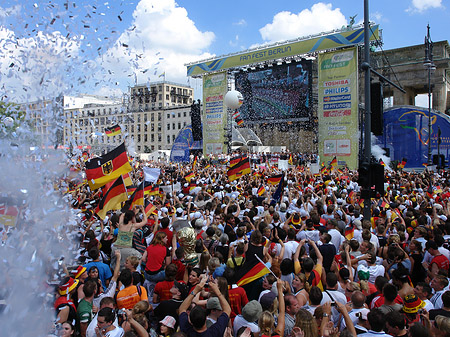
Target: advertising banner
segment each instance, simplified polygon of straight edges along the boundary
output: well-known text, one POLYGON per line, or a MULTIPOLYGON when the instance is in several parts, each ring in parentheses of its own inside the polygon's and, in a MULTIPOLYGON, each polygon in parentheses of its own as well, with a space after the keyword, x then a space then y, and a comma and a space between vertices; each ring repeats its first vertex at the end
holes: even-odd
POLYGON ((203 76, 203 116, 202 120, 203 128, 203 151, 204 155, 226 153, 227 149, 225 143, 225 129, 227 125, 227 108, 224 103, 224 97, 228 90, 227 81, 227 72, 222 72, 203 76))
MULTIPOLYGON (((288 42, 257 49, 248 52, 238 53, 227 56, 206 61, 187 65, 187 75, 190 76, 198 75, 210 72, 223 70, 235 67, 239 67, 265 61, 278 59, 286 57, 311 53, 330 49, 339 48, 360 44, 364 42, 364 28, 357 28, 315 37, 311 36, 294 42, 288 42)), ((370 40, 379 39, 379 26, 375 25, 371 27, 371 33, 370 40)))
POLYGON ((319 149, 320 161, 328 164, 336 156, 339 166, 347 165, 351 169, 356 169, 358 166, 359 132, 358 117, 358 66, 357 47, 332 52, 319 54, 318 63, 318 71, 319 85, 318 102, 319 149))

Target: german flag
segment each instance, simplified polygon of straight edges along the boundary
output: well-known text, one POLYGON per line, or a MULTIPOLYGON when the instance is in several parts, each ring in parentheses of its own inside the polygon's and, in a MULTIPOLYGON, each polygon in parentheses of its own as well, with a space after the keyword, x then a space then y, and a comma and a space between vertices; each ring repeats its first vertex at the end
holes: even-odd
POLYGON ((106 218, 106 213, 111 210, 115 210, 120 208, 121 203, 127 200, 128 196, 127 195, 127 191, 124 184, 123 178, 121 176, 115 180, 111 187, 107 191, 104 196, 101 200, 95 211, 96 214, 102 219, 106 218))
POLYGON ((259 196, 262 196, 266 191, 263 185, 261 185, 258 190, 257 193, 259 196))
POLYGON ((196 183, 190 183, 189 186, 189 192, 191 192, 195 187, 196 189, 197 185, 196 183))
POLYGON ((337 166, 338 164, 336 156, 332 159, 332 160, 330 164, 333 168, 337 166))
POLYGON ((258 279, 269 273, 270 273, 270 271, 264 263, 258 262, 255 266, 246 273, 237 283, 238 286, 242 286, 258 279))
POLYGON ((211 164, 209 163, 203 168, 205 169, 209 169, 211 166, 211 164))
POLYGON ((133 185, 133 182, 129 174, 130 173, 125 173, 127 174, 122 175, 122 177, 124 181, 125 186, 129 186, 133 185))
POLYGON ((352 224, 348 226, 345 229, 345 237, 348 241, 349 240, 353 239, 354 235, 354 225, 352 224))
POLYGON ((379 163, 380 164, 383 166, 385 166, 385 165, 384 161, 380 158, 379 163))
POLYGON ((429 185, 427 189, 427 193, 426 191, 428 197, 431 198, 433 197, 433 189, 431 185, 429 185))
POLYGON ((327 170, 328 169, 324 166, 322 166, 320 170, 321 175, 322 174, 326 174, 327 170))
POLYGON ((267 183, 268 183, 275 186, 276 185, 278 185, 281 180, 281 179, 283 175, 281 174, 276 175, 272 176, 267 179, 267 183))
POLYGON ((235 157, 231 159, 229 163, 230 165, 230 167, 240 162, 243 157, 241 156, 237 156, 239 157, 235 157))
POLYGON ((193 172, 192 171, 188 173, 185 177, 185 179, 189 182, 191 182, 189 181, 195 177, 193 176, 195 176, 193 172))
POLYGON ((400 162, 397 166, 397 167, 401 169, 403 169, 405 167, 407 160, 406 158, 402 158, 401 164, 400 162))
POLYGON ((130 204, 130 208, 134 206, 135 205, 144 205, 144 182, 142 182, 137 188, 129 200, 131 202, 130 204))
POLYGON ((121 129, 119 125, 117 123, 116 125, 109 127, 105 129, 105 134, 110 137, 113 136, 117 135, 121 133, 121 129))
POLYGON ((14 227, 16 224, 18 219, 19 213, 20 212, 18 207, 16 206, 9 206, 5 204, 1 204, 0 207, 0 223, 1 223, 5 226, 9 226, 14 227))
POLYGON ((237 125, 239 126, 243 125, 244 121, 240 118, 237 118, 236 121, 237 125))
POLYGON ((133 194, 136 191, 137 187, 136 185, 130 185, 132 186, 127 186, 126 189, 127 189, 127 193, 129 196, 133 194))
POLYGON ((195 156, 192 167, 195 168, 197 164, 197 156, 195 156))
POLYGON ((144 188, 144 194, 152 196, 159 195, 159 185, 149 185, 144 188))
POLYGON ((242 176, 246 174, 250 174, 251 172, 250 163, 248 157, 243 157, 239 162, 232 166, 231 166, 227 172, 228 178, 230 182, 240 178, 242 176))
POLYGON ((291 153, 289 156, 288 164, 290 165, 293 165, 293 158, 291 153))
POLYGON ((146 200, 145 201, 145 213, 147 216, 148 217, 152 214, 157 214, 157 209, 150 201, 146 200))
POLYGON ((93 158, 86 162, 86 176, 90 189, 94 190, 105 185, 107 183, 116 179, 123 174, 129 173, 132 169, 127 156, 125 145, 124 142, 116 148, 103 156, 97 158, 93 158))

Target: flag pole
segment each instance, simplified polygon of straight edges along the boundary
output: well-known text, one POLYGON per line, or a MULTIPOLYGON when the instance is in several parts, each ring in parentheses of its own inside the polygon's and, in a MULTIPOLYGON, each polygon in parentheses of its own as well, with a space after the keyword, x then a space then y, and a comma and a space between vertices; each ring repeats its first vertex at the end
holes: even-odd
POLYGON ((255 256, 260 262, 264 264, 271 274, 277 279, 279 279, 271 270, 271 269, 267 267, 263 261, 256 255, 258 254, 255 254, 255 256))

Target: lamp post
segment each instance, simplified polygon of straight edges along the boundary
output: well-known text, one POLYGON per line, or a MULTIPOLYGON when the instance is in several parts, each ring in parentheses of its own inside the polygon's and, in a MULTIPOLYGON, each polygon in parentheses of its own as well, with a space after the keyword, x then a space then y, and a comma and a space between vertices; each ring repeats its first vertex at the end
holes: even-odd
POLYGON ((431 128, 432 124, 431 119, 431 71, 435 69, 435 66, 433 62, 433 55, 432 51, 433 47, 433 43, 430 37, 430 27, 428 23, 427 28, 427 34, 425 37, 425 59, 423 65, 427 68, 428 74, 428 163, 427 161, 428 166, 431 166, 432 162, 431 138, 432 129, 431 128))

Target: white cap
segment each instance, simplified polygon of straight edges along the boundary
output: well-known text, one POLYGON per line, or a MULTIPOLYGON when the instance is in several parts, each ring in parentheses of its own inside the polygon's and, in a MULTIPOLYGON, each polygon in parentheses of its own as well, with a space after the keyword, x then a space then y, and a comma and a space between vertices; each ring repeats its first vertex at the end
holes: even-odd
POLYGON ((179 207, 179 208, 176 209, 176 213, 183 213, 183 209, 179 207))
POLYGON ((168 213, 168 208, 166 207, 162 207, 161 210, 162 212, 167 213, 168 213))

